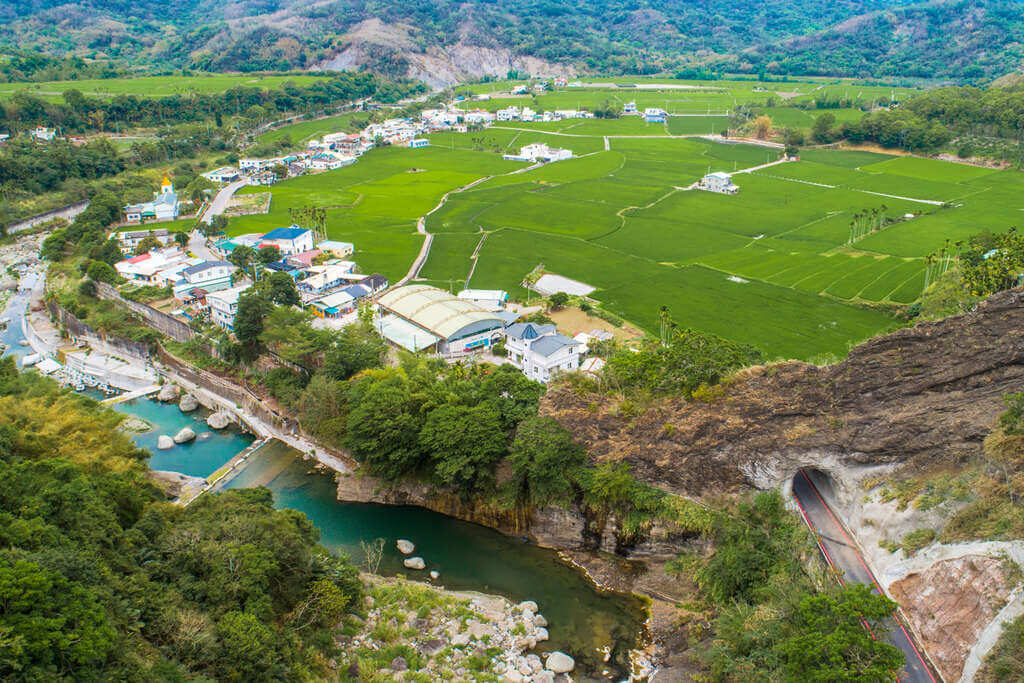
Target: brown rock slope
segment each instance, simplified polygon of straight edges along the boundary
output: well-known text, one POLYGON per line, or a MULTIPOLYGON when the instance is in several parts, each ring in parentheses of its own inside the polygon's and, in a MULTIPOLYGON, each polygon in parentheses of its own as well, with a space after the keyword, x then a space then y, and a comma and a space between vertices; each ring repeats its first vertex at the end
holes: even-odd
POLYGON ((1017 289, 994 295, 973 312, 934 323, 922 323, 864 343, 852 350, 845 361, 823 369, 797 361, 743 371, 721 396, 709 402, 666 400, 640 412, 564 389, 548 392, 541 409, 573 431, 597 460, 625 460, 640 479, 672 491, 694 496, 778 485, 802 467, 815 466, 827 471, 875 465, 928 464, 941 458, 955 459, 975 452, 1001 410, 1001 396, 1024 389, 1024 291, 1017 289))

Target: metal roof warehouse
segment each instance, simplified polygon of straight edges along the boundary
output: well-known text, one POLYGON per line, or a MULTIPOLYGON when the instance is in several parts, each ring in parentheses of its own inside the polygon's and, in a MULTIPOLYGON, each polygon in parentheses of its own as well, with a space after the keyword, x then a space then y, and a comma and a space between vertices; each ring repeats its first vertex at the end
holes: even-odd
POLYGON ((398 335, 392 340, 387 333, 396 326, 388 320, 391 315, 407 322, 437 338, 437 352, 447 355, 469 352, 491 346, 493 336, 504 328, 504 321, 500 316, 472 302, 458 298, 441 289, 425 285, 409 285, 394 289, 382 295, 377 301, 381 315, 378 330, 390 341, 404 347, 405 335, 398 335))

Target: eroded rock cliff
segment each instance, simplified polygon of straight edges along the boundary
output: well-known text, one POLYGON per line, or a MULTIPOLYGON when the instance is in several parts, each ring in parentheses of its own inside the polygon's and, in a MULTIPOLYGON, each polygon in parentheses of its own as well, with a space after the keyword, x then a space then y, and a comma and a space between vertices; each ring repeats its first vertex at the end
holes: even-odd
POLYGON ((855 347, 844 362, 824 368, 794 361, 744 371, 711 402, 667 400, 640 411, 564 389, 547 393, 540 409, 570 429, 597 461, 619 460, 628 462, 639 479, 677 493, 694 496, 784 485, 800 467, 816 467, 826 472, 846 468, 923 466, 941 460, 952 462, 975 453, 1001 410, 1001 396, 1024 387, 1024 291, 1017 289, 995 295, 971 313, 899 330, 855 347))

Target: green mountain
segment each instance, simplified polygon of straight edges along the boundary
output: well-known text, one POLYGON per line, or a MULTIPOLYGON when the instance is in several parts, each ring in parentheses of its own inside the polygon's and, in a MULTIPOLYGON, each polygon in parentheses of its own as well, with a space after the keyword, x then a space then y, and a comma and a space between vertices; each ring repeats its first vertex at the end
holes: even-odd
POLYGON ((510 71, 643 73, 670 72, 702 63, 722 70, 756 72, 763 69, 796 74, 934 76, 965 80, 999 76, 1019 66, 1024 38, 1021 0, 962 0, 916 3, 905 0, 626 0, 584 0, 574 3, 547 0, 467 1, 326 0, 312 4, 301 0, 137 0, 79 0, 10 0, 0 5, 0 42, 53 55, 106 59, 144 69, 196 68, 225 71, 363 67, 387 74, 417 77, 438 84, 510 71))

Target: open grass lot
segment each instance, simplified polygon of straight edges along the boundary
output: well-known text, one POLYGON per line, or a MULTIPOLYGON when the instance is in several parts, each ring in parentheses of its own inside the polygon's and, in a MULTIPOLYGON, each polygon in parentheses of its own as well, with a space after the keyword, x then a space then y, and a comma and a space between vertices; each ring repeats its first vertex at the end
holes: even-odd
POLYGON ((287 137, 295 144, 302 143, 312 139, 321 137, 326 134, 341 132, 355 132, 361 130, 369 119, 369 113, 354 112, 311 121, 301 121, 269 131, 258 137, 258 142, 276 142, 287 137))
POLYGON ((142 97, 161 97, 175 94, 198 93, 208 94, 221 92, 237 86, 271 89, 279 89, 286 81, 299 85, 307 85, 323 78, 316 76, 270 76, 248 75, 198 74, 191 76, 163 76, 26 83, 0 83, 0 98, 7 98, 17 92, 23 91, 42 96, 60 96, 65 90, 76 89, 87 95, 99 96, 134 95, 142 97))

